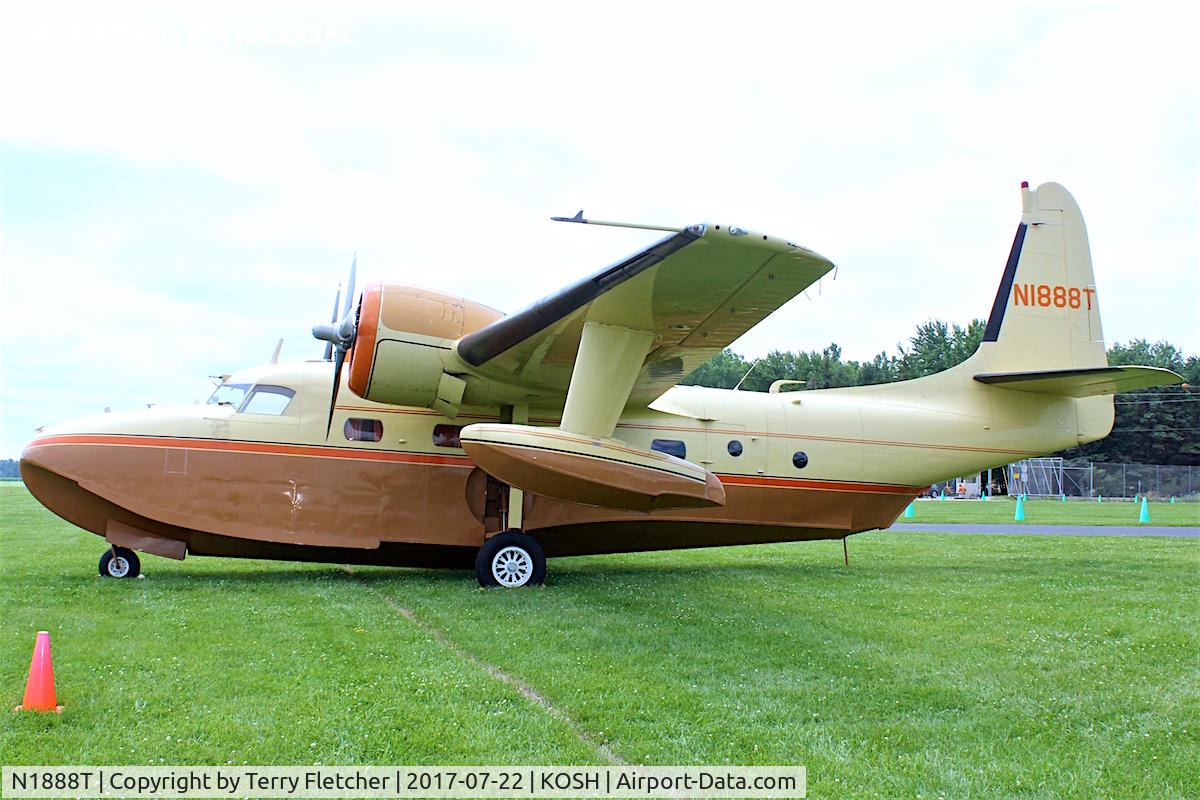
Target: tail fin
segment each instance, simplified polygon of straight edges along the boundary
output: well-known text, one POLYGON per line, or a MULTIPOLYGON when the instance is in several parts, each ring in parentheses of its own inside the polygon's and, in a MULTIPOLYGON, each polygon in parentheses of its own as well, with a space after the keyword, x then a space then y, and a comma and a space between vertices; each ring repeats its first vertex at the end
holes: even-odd
POLYGON ((1107 367, 1098 299, 1085 225, 1080 209, 1068 191, 1057 183, 1046 183, 1031 191, 1026 183, 1022 184, 1023 214, 978 353, 980 365, 990 372, 1043 371, 1107 367))
MULTIPOLYGON (((1108 367, 1097 294, 1085 225, 1078 205, 1068 191, 1057 183, 1044 183, 1033 192, 1022 183, 1023 214, 979 349, 972 359, 977 381, 1013 390, 1079 398, 1092 397, 1182 382, 1182 377, 1168 370, 1137 366, 1108 367)), ((1111 426, 1111 405, 1107 413, 1111 426)))

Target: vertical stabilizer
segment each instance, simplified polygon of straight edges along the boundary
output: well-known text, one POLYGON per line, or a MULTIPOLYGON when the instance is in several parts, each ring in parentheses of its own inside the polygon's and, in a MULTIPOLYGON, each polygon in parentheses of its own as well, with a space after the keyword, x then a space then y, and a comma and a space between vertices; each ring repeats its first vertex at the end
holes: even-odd
POLYGON ((977 356, 989 372, 1036 371, 1102 367, 1107 365, 1098 301, 1085 224, 1078 204, 1062 185, 1047 182, 1032 190, 1022 183, 1023 213, 977 356))

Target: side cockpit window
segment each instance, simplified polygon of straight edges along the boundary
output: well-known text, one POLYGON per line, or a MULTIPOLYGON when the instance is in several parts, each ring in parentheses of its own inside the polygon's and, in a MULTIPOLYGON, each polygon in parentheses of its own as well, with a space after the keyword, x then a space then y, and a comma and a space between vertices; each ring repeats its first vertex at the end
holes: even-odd
POLYGON ((286 387, 266 385, 256 385, 239 409, 239 413, 279 416, 285 413, 295 395, 295 391, 286 387))

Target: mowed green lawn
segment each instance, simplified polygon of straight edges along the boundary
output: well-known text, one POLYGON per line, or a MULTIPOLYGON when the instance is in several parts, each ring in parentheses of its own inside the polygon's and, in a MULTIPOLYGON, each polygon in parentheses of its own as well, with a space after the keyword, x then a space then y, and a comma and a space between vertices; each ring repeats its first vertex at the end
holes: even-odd
MULTIPOLYGON (((1062 502, 1058 499, 1031 499, 1023 503, 1026 523, 1036 525, 1108 525, 1139 526, 1140 503, 1130 501, 1106 500, 1101 502, 1078 500, 1062 502)), ((914 519, 901 518, 897 521, 904 523, 937 523, 1014 524, 1015 498, 997 497, 987 501, 969 500, 919 500, 914 503, 914 519)), ((1148 501, 1148 510, 1153 526, 1200 526, 1200 503, 1177 501, 1174 505, 1164 500, 1148 501)))
POLYGON ((62 715, 0 714, 0 758, 4 763, 499 764, 607 763, 608 752, 631 764, 805 764, 811 797, 1194 797, 1200 794, 1200 539, 866 534, 850 539, 851 566, 843 567, 840 542, 553 560, 546 588, 511 592, 479 590, 467 573, 310 565, 194 558, 181 563, 146 556, 144 580, 114 581, 95 576, 101 541, 49 515, 20 488, 0 487, 0 555, 6 574, 0 599, 0 684, 9 707, 19 703, 36 630, 51 630, 62 715), (500 673, 525 682, 550 708, 520 694, 500 673))

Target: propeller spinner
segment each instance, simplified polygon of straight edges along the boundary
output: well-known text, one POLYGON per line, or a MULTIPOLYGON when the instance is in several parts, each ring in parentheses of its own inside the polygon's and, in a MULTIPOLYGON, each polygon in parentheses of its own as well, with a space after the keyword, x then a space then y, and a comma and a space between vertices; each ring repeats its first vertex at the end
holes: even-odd
POLYGON ((344 305, 340 320, 337 315, 337 306, 339 298, 335 298, 334 314, 330 323, 321 323, 313 326, 312 331, 314 338, 327 342, 325 358, 328 359, 332 353, 334 365, 333 382, 327 427, 326 440, 329 437, 341 380, 341 374, 348 350, 353 346, 357 330, 357 311, 352 316, 356 270, 356 253, 351 266, 344 305))

